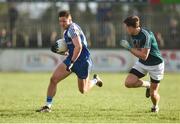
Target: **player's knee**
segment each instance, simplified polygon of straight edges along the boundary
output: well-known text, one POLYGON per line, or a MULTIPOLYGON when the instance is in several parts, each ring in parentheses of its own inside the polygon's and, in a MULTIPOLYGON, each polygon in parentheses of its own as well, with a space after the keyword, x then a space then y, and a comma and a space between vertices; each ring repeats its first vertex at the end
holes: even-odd
POLYGON ((126 82, 125 83, 125 87, 127 88, 131 88, 132 86, 130 83, 126 82))
POLYGON ((127 77, 125 81, 125 87, 130 88, 132 88, 136 85, 137 79, 129 77, 127 77))
POLYGON ((154 98, 160 95, 158 93, 157 91, 151 91, 150 94, 150 96, 154 98))
POLYGON ((128 85, 125 81, 125 86, 126 88, 130 88, 129 83, 128 85))
POLYGON ((130 88, 132 87, 133 81, 132 81, 128 79, 126 79, 125 82, 125 87, 130 88))
POLYGON ((58 78, 55 77, 51 77, 50 80, 51 84, 52 84, 56 85, 58 82, 58 78))

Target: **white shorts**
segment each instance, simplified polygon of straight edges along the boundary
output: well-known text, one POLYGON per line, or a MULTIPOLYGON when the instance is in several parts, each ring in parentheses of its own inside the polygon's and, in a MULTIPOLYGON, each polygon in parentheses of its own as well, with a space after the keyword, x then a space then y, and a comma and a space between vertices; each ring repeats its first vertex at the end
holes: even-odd
POLYGON ((163 79, 164 73, 164 62, 161 63, 157 65, 152 66, 148 66, 143 64, 138 61, 137 61, 133 67, 132 68, 136 69, 136 70, 145 75, 148 73, 149 73, 150 77, 155 80, 159 81, 163 79))

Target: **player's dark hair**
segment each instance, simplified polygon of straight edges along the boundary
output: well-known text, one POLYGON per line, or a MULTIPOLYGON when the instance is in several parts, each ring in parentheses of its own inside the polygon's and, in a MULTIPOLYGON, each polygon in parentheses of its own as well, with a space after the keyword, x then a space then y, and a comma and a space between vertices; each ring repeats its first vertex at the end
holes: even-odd
POLYGON ((135 28, 140 27, 140 20, 138 16, 131 16, 127 17, 123 22, 129 27, 131 27, 135 28))
POLYGON ((67 17, 71 16, 70 12, 66 10, 61 11, 59 13, 59 17, 64 17, 69 18, 67 17))

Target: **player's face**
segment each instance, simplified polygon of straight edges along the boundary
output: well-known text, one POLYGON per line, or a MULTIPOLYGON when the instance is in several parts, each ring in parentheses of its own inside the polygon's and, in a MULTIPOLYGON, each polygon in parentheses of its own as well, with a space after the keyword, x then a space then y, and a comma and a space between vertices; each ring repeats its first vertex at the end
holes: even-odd
POLYGON ((66 18, 68 17, 59 17, 59 22, 60 26, 64 29, 67 29, 68 27, 71 23, 72 22, 70 17, 66 18))
POLYGON ((131 35, 133 34, 134 30, 134 28, 130 26, 127 26, 125 23, 125 28, 128 34, 131 35))

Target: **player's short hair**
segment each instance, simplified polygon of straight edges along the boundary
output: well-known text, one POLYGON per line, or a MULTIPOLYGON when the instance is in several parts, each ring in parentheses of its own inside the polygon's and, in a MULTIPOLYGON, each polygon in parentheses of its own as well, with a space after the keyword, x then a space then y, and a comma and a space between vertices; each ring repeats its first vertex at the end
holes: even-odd
POLYGON ((129 27, 131 27, 135 28, 140 27, 140 20, 138 16, 131 16, 127 17, 123 22, 129 27))
POLYGON ((69 11, 65 10, 59 12, 59 17, 67 17, 65 18, 71 17, 71 15, 69 11))

